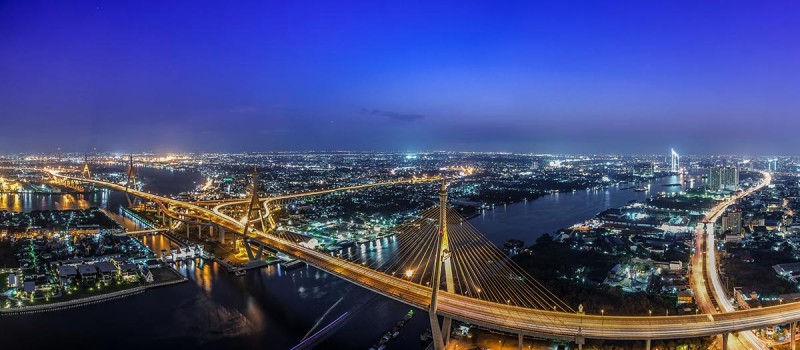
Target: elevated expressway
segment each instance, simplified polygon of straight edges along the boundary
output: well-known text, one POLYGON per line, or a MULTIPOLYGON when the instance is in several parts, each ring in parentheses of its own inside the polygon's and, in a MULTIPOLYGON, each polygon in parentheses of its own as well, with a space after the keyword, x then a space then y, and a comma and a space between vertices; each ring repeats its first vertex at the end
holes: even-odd
MULTIPOLYGON (((336 192, 366 189, 371 187, 421 183, 428 182, 441 181, 441 177, 429 177, 397 180, 380 182, 342 187, 325 189, 298 193, 288 194, 262 198, 261 201, 275 201, 282 200, 326 194, 336 192)), ((211 200, 194 202, 202 206, 213 206, 218 207, 241 204, 247 204, 250 199, 227 199, 225 200, 211 200)))
MULTIPOLYGON (((800 320, 800 303, 790 303, 774 306, 712 315, 708 314, 675 316, 612 316, 586 315, 531 309, 485 301, 442 291, 439 297, 439 314, 485 327, 521 335, 570 340, 591 339, 642 340, 686 338, 718 335, 760 328, 800 320)), ((301 246, 294 242, 260 232, 256 232, 259 243, 298 258, 322 270, 340 277, 350 282, 396 300, 425 310, 430 302, 431 288, 373 270, 361 265, 343 260, 324 253, 301 246)), ((140 191, 128 189, 129 193, 148 200, 158 201, 192 212, 199 218, 234 232, 243 230, 244 225, 235 219, 196 205, 140 191)), ((69 176, 50 171, 53 176, 92 183, 115 190, 126 191, 124 186, 97 180, 69 176)))
MULTIPOLYGON (((770 184, 772 180, 771 173, 761 171, 763 179, 758 185, 740 193, 712 208, 704 219, 704 225, 698 225, 695 235, 695 254, 691 257, 692 271, 691 277, 694 288, 697 305, 704 313, 713 314, 720 312, 731 312, 736 310, 727 295, 719 274, 716 255, 716 246, 714 232, 714 226, 716 222, 729 206, 734 204, 740 199, 746 197, 770 184), (712 301, 712 296, 719 308, 718 310, 712 301)), ((739 340, 746 349, 762 349, 766 348, 763 342, 752 332, 744 332, 740 334, 739 340)))

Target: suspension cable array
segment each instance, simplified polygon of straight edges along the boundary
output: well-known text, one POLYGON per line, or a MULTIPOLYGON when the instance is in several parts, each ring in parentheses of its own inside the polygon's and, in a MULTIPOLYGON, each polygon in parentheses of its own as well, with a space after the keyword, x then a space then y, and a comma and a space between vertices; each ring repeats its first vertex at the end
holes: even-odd
MULTIPOLYGON (((515 263, 511 258, 486 238, 454 209, 448 208, 447 212, 450 252, 454 273, 455 293, 493 302, 551 311, 574 312, 572 308, 557 297, 515 263)), ((438 224, 439 206, 424 210, 416 219, 398 226, 394 240, 387 240, 374 248, 379 251, 394 247, 394 251, 388 258, 376 252, 371 255, 364 248, 347 251, 341 258, 365 265, 373 269, 426 286, 431 286, 431 282, 439 234, 438 224)))

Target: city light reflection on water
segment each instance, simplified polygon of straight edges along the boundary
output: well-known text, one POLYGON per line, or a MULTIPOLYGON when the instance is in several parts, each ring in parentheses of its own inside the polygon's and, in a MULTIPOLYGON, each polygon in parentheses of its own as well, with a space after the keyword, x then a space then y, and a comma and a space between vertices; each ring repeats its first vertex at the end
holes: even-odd
MULTIPOLYGON (((368 303, 358 314, 321 344, 320 348, 368 348, 408 310, 406 306, 375 294, 311 267, 286 270, 276 265, 250 271, 243 277, 233 276, 215 262, 189 262, 176 264, 176 269, 191 281, 182 284, 149 290, 143 294, 116 301, 52 313, 34 314, 9 321, 0 318, 0 328, 5 329, 0 340, 25 341, 33 347, 52 347, 64 345, 60 341, 89 324, 96 332, 95 340, 85 348, 106 348, 108 342, 118 343, 118 334, 131 334, 130 340, 117 349, 137 349, 154 346, 178 349, 213 349, 227 347, 290 348, 297 344, 314 326, 327 309, 331 309, 329 317, 321 322, 324 326, 333 318, 368 303), (41 324, 53 333, 52 340, 40 337, 32 337, 24 324, 41 324), (114 322, 101 322, 114 315, 114 322)), ((518 238, 530 242, 543 231, 548 232, 589 218, 604 208, 625 204, 628 200, 644 198, 645 194, 614 189, 607 191, 567 193, 499 208, 471 221, 492 241, 501 243, 508 238, 518 238)), ((23 210, 98 207, 107 209, 109 214, 131 230, 138 225, 118 214, 119 205, 125 203, 124 194, 100 192, 88 199, 79 195, 63 196, 41 195, 0 195, 0 208, 29 208, 23 210)), ((343 258, 356 259, 368 265, 380 266, 390 260, 398 245, 397 239, 391 238, 375 243, 357 244, 341 253, 343 258)), ((393 344, 397 348, 420 349, 418 337, 428 326, 422 312, 420 317, 415 317, 393 344)), ((163 249, 170 249, 171 243, 163 235, 143 236, 141 241, 157 254, 163 249)), ((654 181, 653 186, 660 185, 662 181, 654 181)), ((670 191, 669 186, 658 190, 670 191)))

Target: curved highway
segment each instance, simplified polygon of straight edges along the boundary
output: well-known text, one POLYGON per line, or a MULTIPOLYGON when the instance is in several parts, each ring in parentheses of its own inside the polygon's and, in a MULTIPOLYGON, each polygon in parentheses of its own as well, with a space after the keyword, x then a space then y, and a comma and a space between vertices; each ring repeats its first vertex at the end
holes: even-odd
MULTIPOLYGON (((273 197, 269 197, 261 198, 261 201, 267 203, 273 201, 304 197, 314 196, 336 192, 354 190, 359 190, 373 187, 394 185, 401 184, 411 184, 436 181, 440 181, 442 177, 426 177, 424 178, 416 178, 405 180, 398 180, 372 183, 368 184, 357 185, 306 192, 281 195, 273 197)), ((221 209, 228 206, 248 204, 250 199, 235 199, 233 200, 210 201, 200 202, 196 204, 207 205, 212 205, 217 204, 211 209, 218 214, 221 209)))
MULTIPOLYGON (((714 207, 704 218, 705 226, 698 225, 695 235, 695 253, 692 258, 692 283, 694 287, 697 305, 706 313, 731 312, 736 310, 726 293, 718 271, 716 255, 716 246, 714 232, 714 226, 716 222, 729 206, 735 204, 738 200, 751 194, 769 185, 772 180, 771 174, 761 171, 763 179, 758 185, 740 193, 714 207), (710 295, 716 300, 719 310, 713 305, 710 295)), ((743 332, 739 338, 745 348, 750 349, 762 349, 766 348, 763 342, 752 332, 743 332)))
MULTIPOLYGON (((579 336, 585 338, 631 340, 688 338, 715 335, 759 328, 800 320, 800 303, 790 303, 769 307, 718 314, 709 314, 674 316, 614 316, 584 315, 524 308, 511 305, 499 304, 450 293, 441 292, 439 306, 441 315, 468 322, 485 327, 525 335, 569 340, 579 336)), ((275 249, 294 256, 322 270, 336 275, 355 284, 407 304, 426 309, 430 301, 431 288, 376 271, 358 264, 352 263, 275 236, 257 232, 259 242, 275 249)), ((191 211, 198 217, 231 231, 237 232, 243 230, 243 224, 227 216, 196 205, 144 192, 128 189, 131 194, 150 200, 156 200, 191 211)), ((105 187, 122 191, 126 190, 124 186, 107 182, 63 175, 55 171, 48 171, 54 176, 79 181, 90 182, 105 187)))

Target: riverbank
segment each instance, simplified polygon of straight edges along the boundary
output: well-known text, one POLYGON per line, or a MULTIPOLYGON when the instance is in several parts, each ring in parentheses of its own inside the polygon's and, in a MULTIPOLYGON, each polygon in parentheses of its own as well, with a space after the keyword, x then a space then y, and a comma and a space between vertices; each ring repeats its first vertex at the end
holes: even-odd
POLYGON ((145 285, 112 293, 111 293, 61 302, 39 305, 27 306, 18 308, 4 309, 0 309, 0 315, 5 316, 21 315, 44 312, 55 311, 74 308, 118 299, 145 292, 147 288, 145 285))
POLYGON ((535 199, 509 204, 496 205, 489 210, 482 211, 476 216, 470 217, 469 222, 496 245, 502 247, 504 242, 511 239, 523 240, 528 246, 544 233, 554 233, 593 218, 599 213, 608 209, 622 207, 632 201, 643 203, 658 190, 668 194, 682 191, 683 187, 663 185, 684 183, 687 178, 700 178, 700 172, 686 176, 669 176, 653 179, 643 185, 649 184, 652 190, 637 192, 622 185, 614 185, 596 189, 581 189, 574 191, 547 193, 535 199))
POLYGON ((0 309, 0 316, 11 316, 56 311, 75 308, 119 299, 143 293, 149 289, 164 287, 186 282, 189 280, 184 277, 176 270, 170 266, 166 266, 162 268, 169 270, 173 275, 173 277, 164 278, 160 281, 114 292, 59 302, 5 309, 0 309))
MULTIPOLYGON (((514 258, 531 276, 543 282, 550 289, 576 309, 580 303, 589 311, 600 313, 600 309, 609 314, 645 314, 650 310, 664 314, 677 314, 681 311, 676 306, 676 298, 673 294, 662 296, 663 293, 644 293, 643 288, 636 289, 629 286, 626 291, 603 284, 612 269, 618 263, 623 268, 629 267, 635 278, 638 271, 643 277, 658 270, 652 266, 644 267, 647 262, 651 265, 675 260, 688 261, 688 253, 683 244, 669 244, 670 249, 649 249, 651 244, 681 242, 677 235, 666 237, 649 237, 646 232, 614 227, 604 228, 587 225, 574 232, 564 230, 592 219, 602 212, 628 205, 633 201, 644 203, 654 193, 633 191, 630 187, 610 186, 604 189, 553 194, 517 204, 496 206, 469 221, 496 245, 502 247, 503 243, 511 239, 523 240, 528 248, 514 258), (556 236, 566 242, 553 242, 556 236), (544 239, 547 232, 551 235, 544 239)), ((682 186, 676 186, 702 174, 657 178, 649 182, 649 188, 668 193, 682 192, 682 186)), ((668 282, 677 285, 682 283, 680 272, 677 268, 669 277, 668 282)), ((645 284, 647 291, 656 290, 661 291, 663 282, 657 277, 653 285, 645 284)))

